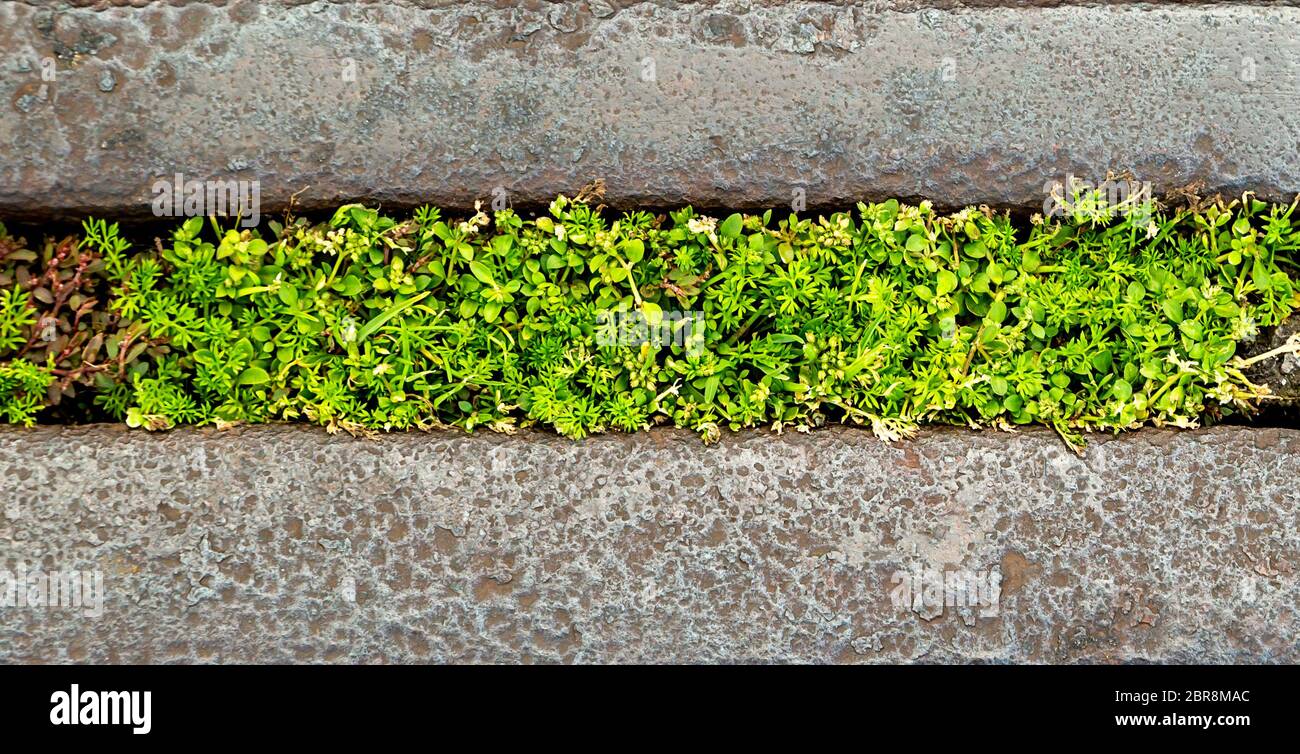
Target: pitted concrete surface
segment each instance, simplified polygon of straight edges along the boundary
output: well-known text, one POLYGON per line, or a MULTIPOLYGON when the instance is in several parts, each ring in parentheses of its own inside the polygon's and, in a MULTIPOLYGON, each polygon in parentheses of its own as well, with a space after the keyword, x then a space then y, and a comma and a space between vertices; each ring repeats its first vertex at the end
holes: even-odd
POLYGON ((1047 430, 1007 433, 928 432, 911 442, 885 446, 863 430, 831 428, 807 434, 742 433, 706 447, 688 433, 663 431, 574 442, 544 434, 402 434, 366 441, 295 426, 149 434, 112 427, 0 430, 3 513, 0 568, 103 574, 106 597, 100 618, 67 608, 0 608, 0 662, 820 662, 1299 662, 1300 432, 1270 429, 1155 430, 1095 439, 1078 458, 1047 430), (1000 574, 994 609, 893 603, 903 574, 919 567, 1000 574))
POLYGON ((1031 3, 969 8, 946 2, 637 2, 451 1, 128 3, 0 3, 0 215, 36 218, 92 212, 149 217, 156 180, 258 180, 264 214, 280 209, 296 192, 304 210, 364 199, 391 207, 429 202, 459 209, 497 196, 517 206, 533 206, 603 178, 609 205, 768 207, 824 207, 889 196, 931 198, 941 205, 1043 206, 1046 183, 1071 175, 1099 181, 1109 169, 1128 170, 1160 191, 1202 179, 1208 191, 1254 189, 1266 198, 1289 201, 1300 188, 1300 9, 1293 4, 1031 3))

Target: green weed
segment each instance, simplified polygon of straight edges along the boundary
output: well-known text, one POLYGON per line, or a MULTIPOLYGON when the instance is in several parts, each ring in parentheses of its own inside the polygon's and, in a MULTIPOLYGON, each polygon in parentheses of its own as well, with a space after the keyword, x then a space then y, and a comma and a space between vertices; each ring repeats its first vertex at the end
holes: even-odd
POLYGON ((631 431, 662 423, 691 428, 711 440, 725 427, 807 428, 831 421, 863 423, 890 440, 929 423, 980 427, 1046 424, 1077 444, 1083 431, 1128 429, 1148 423, 1186 427, 1252 408, 1268 391, 1247 379, 1237 344, 1287 317, 1300 301, 1290 270, 1300 235, 1290 207, 1246 199, 1136 218, 1101 213, 1035 223, 1019 234, 1007 216, 970 208, 950 215, 888 201, 817 219, 733 214, 713 219, 686 208, 661 218, 637 211, 613 219, 587 203, 558 198, 542 216, 527 221, 509 209, 453 222, 428 206, 400 219, 360 205, 342 206, 327 223, 272 223, 268 237, 193 217, 154 249, 129 249, 115 225, 88 221, 82 238, 49 245, 40 255, 0 232, 0 417, 27 424, 69 391, 89 390, 99 411, 144 428, 302 420, 352 432, 452 426, 506 431, 536 423, 575 438, 612 429, 631 431), (595 337, 599 319, 613 311, 657 324, 667 313, 688 312, 703 320, 702 342, 613 342, 595 337))

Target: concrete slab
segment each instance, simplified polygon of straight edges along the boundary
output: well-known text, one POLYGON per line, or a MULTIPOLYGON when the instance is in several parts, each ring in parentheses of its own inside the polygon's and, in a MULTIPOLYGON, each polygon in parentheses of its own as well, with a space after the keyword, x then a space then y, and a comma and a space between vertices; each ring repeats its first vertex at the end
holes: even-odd
POLYGON ((1151 431, 1095 439, 1080 458, 1049 432, 993 433, 929 432, 912 442, 887 447, 862 430, 836 428, 804 434, 737 433, 708 448, 687 432, 656 432, 572 442, 551 435, 403 434, 369 441, 286 427, 150 434, 113 427, 0 429, 0 569, 101 576, 105 598, 98 618, 91 607, 0 607, 0 662, 1068 662, 1299 662, 1300 431, 1225 427, 1197 432, 1151 431), (959 606, 927 591, 940 570, 978 585, 959 606))
POLYGON ((362 198, 392 206, 429 202, 460 208, 497 195, 517 205, 535 205, 600 178, 613 206, 682 204, 741 207, 827 206, 889 196, 930 198, 942 205, 1042 206, 1045 182, 1070 174, 1100 180, 1107 169, 1128 169, 1160 190, 1203 179, 1210 190, 1256 189, 1270 199, 1289 200, 1300 188, 1300 8, 1288 4, 1107 4, 958 8, 953 3, 703 2, 456 2, 424 0, 354 3, 233 0, 227 3, 3 3, 0 11, 0 215, 37 218, 90 212, 149 216, 156 179, 259 180, 264 213, 284 206, 294 193, 308 210, 362 198))

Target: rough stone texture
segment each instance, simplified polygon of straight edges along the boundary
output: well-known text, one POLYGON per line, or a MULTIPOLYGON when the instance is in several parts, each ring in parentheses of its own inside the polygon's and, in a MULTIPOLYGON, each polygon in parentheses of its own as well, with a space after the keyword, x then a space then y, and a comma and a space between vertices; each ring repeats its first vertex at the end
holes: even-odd
POLYGON ((394 206, 429 201, 460 209, 502 187, 517 206, 531 206, 604 178, 610 205, 784 206, 802 189, 811 208, 885 196, 928 197, 943 205, 1042 206, 1045 183, 1068 173, 1099 180, 1107 169, 1127 169, 1162 190, 1200 179, 1212 190, 1256 189, 1267 198, 1289 200, 1300 188, 1300 121, 1294 117, 1300 82, 1300 8, 1288 5, 1110 4, 1054 7, 960 8, 949 2, 636 2, 597 0, 573 3, 424 0, 357 3, 309 2, 129 3, 116 0, 84 7, 66 3, 0 3, 0 214, 33 218, 94 212, 148 216, 155 179, 259 179, 264 213, 277 210, 297 191, 306 210, 361 198, 394 206), (54 81, 42 80, 45 59, 54 61, 54 81))
MULTIPOLYGON (((929 9, 998 8, 1041 8, 1066 6, 1143 5, 1206 5, 1213 4, 1262 5, 1300 5, 1300 0, 808 0, 822 4, 838 6, 858 6, 873 10, 917 11, 929 9)), ((146 7, 152 5, 178 6, 203 4, 215 7, 228 7, 242 0, 11 0, 37 6, 55 5, 101 9, 113 7, 146 7)), ((277 3, 285 6, 306 5, 318 2, 352 5, 389 4, 429 9, 451 7, 462 3, 466 0, 259 0, 264 4, 277 3)), ((709 7, 716 4, 717 0, 605 0, 588 3, 596 16, 607 8, 616 11, 646 3, 668 7, 691 6, 709 7)), ((482 5, 510 8, 520 5, 518 0, 479 0, 482 5)), ((787 4, 791 0, 750 0, 749 6, 773 6, 787 4)), ((545 0, 551 4, 558 4, 564 0, 545 0)))
POLYGON ((1077 458, 1050 432, 995 433, 935 432, 889 447, 860 430, 835 428, 804 435, 738 434, 707 448, 687 432, 658 432, 574 442, 535 432, 519 436, 408 434, 367 441, 289 427, 152 434, 103 427, 0 430, 3 507, 0 568, 40 562, 46 570, 102 570, 108 597, 102 617, 94 620, 65 609, 0 609, 0 662, 528 662, 773 661, 1299 662, 1300 431, 1223 428, 1196 432, 1150 431, 1096 440, 1077 458), (921 614, 891 605, 893 574, 922 563, 950 569, 1000 568, 1002 581, 996 617, 955 608, 921 614))

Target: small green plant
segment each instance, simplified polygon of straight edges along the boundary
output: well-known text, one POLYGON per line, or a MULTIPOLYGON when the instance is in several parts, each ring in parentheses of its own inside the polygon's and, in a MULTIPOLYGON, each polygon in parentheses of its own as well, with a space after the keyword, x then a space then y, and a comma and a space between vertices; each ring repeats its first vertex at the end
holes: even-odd
POLYGON ((927 423, 983 427, 1045 423, 1076 444, 1082 432, 1156 425, 1191 426, 1252 408, 1268 391, 1247 379, 1237 344, 1287 317, 1300 301, 1290 273, 1300 234, 1290 207, 1247 198, 1133 218, 1104 212, 1034 223, 1020 232, 1007 216, 972 208, 948 215, 890 200, 815 219, 734 214, 716 219, 685 208, 663 217, 633 211, 613 219, 590 204, 560 197, 539 217, 527 220, 508 210, 453 221, 429 206, 399 218, 359 205, 341 206, 328 222, 271 223, 269 236, 192 217, 152 249, 130 249, 115 226, 89 221, 82 238, 49 244, 39 256, 0 232, 0 412, 6 421, 26 423, 80 386, 91 391, 96 411, 147 428, 303 420, 353 432, 451 426, 500 430, 543 424, 571 437, 666 424, 692 428, 708 439, 745 426, 808 428, 832 421, 864 423, 884 438, 898 438, 927 423), (702 324, 689 344, 677 337, 638 343, 597 338, 598 324, 611 312, 702 324))
POLYGON ((139 340, 143 327, 133 324, 119 329, 120 317, 109 307, 105 260, 114 260, 120 265, 128 244, 117 235, 117 227, 90 221, 83 239, 68 237, 58 241, 47 240, 39 252, 28 248, 24 240, 11 237, 0 224, 0 357, 9 360, 0 363, 0 412, 12 423, 32 424, 40 410, 59 407, 65 399, 75 399, 80 389, 107 399, 115 387, 129 385, 126 367, 150 344, 139 340))

